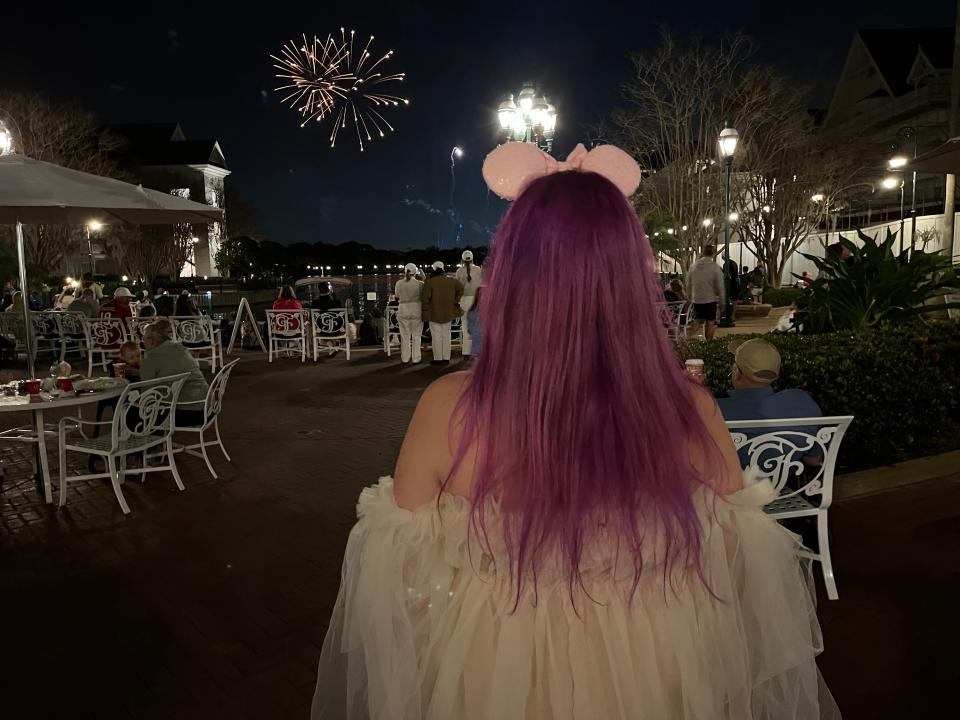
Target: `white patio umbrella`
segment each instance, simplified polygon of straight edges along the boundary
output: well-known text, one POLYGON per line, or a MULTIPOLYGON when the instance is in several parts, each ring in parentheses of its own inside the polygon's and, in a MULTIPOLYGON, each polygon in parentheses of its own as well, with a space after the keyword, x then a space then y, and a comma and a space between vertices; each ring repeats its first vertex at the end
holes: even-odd
POLYGON ((222 220, 222 210, 175 196, 112 179, 73 170, 20 155, 0 156, 0 223, 16 225, 17 249, 21 290, 24 294, 24 315, 28 370, 33 376, 33 329, 30 321, 22 224, 55 224, 82 225, 94 220, 102 221, 112 219, 138 224, 210 223, 222 220))

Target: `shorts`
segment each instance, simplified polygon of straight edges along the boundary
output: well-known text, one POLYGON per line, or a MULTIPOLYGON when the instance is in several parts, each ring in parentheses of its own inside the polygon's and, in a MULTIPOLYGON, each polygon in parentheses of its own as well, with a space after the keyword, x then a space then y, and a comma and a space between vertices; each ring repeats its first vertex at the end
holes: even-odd
POLYGON ((694 303, 694 318, 701 321, 716 321, 718 304, 717 302, 710 303, 694 303))

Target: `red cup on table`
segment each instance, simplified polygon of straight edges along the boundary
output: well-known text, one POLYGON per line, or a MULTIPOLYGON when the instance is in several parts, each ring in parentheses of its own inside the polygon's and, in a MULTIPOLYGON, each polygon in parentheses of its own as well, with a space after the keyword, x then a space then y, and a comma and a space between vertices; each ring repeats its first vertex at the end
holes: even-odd
POLYGON ((36 396, 40 394, 41 388, 41 381, 38 379, 27 379, 24 384, 28 394, 32 396, 36 396))
POLYGON ((57 380, 57 387, 63 392, 69 392, 73 390, 73 385, 72 380, 68 377, 59 377, 57 380))
POLYGON ((126 369, 126 363, 120 362, 115 362, 113 365, 114 374, 116 378, 121 378, 125 377, 126 369))

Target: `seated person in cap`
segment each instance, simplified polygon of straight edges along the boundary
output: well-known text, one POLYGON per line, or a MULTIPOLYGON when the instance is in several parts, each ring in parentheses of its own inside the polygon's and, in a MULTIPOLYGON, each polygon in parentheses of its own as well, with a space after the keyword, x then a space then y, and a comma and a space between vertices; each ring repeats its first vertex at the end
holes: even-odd
POLYGON ((126 287, 120 286, 114 292, 113 299, 101 305, 98 312, 98 317, 133 318, 133 310, 129 304, 134 297, 132 292, 126 287))
MULTIPOLYGON (((770 343, 759 338, 745 341, 735 341, 727 347, 734 355, 731 377, 733 386, 727 398, 719 398, 717 402, 724 419, 730 421, 820 417, 823 413, 815 401, 806 391, 799 389, 786 389, 775 393, 772 384, 780 376, 781 360, 778 350, 770 343)), ((810 465, 822 464, 822 453, 815 449, 811 454, 804 457, 804 462, 810 465)), ((815 425, 795 428, 801 432, 815 434, 818 429, 815 425)), ((763 431, 749 431, 747 436, 755 436, 763 431)), ((746 460, 741 454, 741 463, 746 460)))

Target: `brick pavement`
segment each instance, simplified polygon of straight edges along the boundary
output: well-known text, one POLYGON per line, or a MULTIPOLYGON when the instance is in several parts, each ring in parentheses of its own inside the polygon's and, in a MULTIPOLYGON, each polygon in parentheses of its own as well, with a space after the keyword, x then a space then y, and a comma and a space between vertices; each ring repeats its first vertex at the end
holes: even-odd
MULTIPOLYGON (((374 353, 347 362, 340 357, 303 365, 287 360, 271 364, 247 355, 233 376, 222 425, 233 464, 214 458, 221 479, 212 481, 200 459, 185 458, 179 463, 187 491, 179 494, 166 474, 153 474, 146 485, 131 483, 125 491, 133 513, 123 518, 108 485, 94 481, 71 487, 68 507, 62 511, 41 505, 30 482, 11 488, 29 468, 29 461, 9 469, 0 500, 0 615, 3 619, 0 716, 10 718, 307 718, 320 644, 338 586, 340 560, 360 489, 391 469, 403 432, 421 389, 440 372, 428 365, 406 369, 374 353)), ((841 601, 820 603, 827 649, 820 666, 848 718, 925 717, 960 675, 953 653, 937 649, 955 646, 957 625, 953 620, 960 582, 955 558, 960 556, 960 477, 842 503, 833 512, 834 547, 841 601)))

